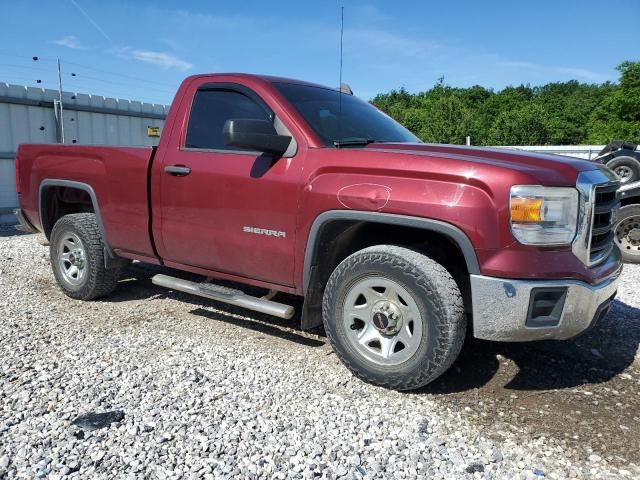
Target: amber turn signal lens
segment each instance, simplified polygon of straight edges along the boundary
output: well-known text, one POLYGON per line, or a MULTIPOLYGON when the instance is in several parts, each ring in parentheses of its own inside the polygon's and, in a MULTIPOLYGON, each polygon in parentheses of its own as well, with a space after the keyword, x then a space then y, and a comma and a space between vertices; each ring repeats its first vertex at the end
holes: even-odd
POLYGON ((531 198, 517 197, 511 199, 511 218, 512 222, 540 222, 542 219, 542 209, 543 199, 537 198, 531 198))

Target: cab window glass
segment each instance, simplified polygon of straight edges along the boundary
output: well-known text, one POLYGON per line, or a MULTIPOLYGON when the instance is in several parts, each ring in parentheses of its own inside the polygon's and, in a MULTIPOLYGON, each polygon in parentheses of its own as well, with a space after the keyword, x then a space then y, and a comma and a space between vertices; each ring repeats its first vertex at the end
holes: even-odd
POLYGON ((213 90, 204 90, 196 92, 190 114, 186 138, 185 147, 192 148, 222 150, 239 150, 234 147, 229 147, 224 144, 223 129, 227 119, 254 119, 271 121, 270 115, 263 106, 242 93, 231 90, 213 90))

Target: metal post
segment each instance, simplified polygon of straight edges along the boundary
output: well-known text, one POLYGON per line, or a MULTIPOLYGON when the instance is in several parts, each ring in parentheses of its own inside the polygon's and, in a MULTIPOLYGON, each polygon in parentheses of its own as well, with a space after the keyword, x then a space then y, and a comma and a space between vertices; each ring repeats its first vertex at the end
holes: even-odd
POLYGON ((471 138, 470 136, 466 136, 466 146, 470 146, 471 144, 471 138))
POLYGON ((60 136, 60 142, 64 144, 65 143, 64 128, 63 106, 62 97, 62 88, 61 71, 61 67, 60 60, 58 57, 57 62, 58 84, 58 89, 59 97, 58 101, 59 107, 59 114, 60 136))

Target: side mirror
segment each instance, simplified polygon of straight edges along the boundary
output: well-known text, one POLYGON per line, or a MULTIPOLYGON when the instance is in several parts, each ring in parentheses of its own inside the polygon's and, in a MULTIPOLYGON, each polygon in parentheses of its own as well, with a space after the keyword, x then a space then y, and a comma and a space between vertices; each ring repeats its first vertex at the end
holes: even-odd
POLYGON ((223 136, 225 145, 233 147, 238 147, 272 154, 273 156, 280 157, 284 155, 291 141, 291 137, 287 136, 279 135, 271 122, 263 120, 247 119, 231 119, 226 121, 223 130, 223 136))

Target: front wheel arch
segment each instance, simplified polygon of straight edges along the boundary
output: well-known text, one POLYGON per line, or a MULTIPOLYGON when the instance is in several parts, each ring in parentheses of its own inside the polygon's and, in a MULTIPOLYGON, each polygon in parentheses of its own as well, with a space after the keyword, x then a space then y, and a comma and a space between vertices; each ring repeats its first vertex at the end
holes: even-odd
POLYGON ((321 213, 314 221, 308 234, 303 267, 303 283, 304 303, 302 309, 301 329, 308 330, 322 325, 321 305, 323 289, 332 271, 344 258, 358 250, 380 243, 379 238, 361 240, 357 230, 364 227, 371 226, 402 230, 402 234, 386 239, 386 243, 392 243, 398 245, 412 246, 404 232, 412 232, 430 240, 429 254, 434 254, 433 247, 446 251, 448 259, 457 262, 458 279, 466 301, 469 294, 467 287, 469 274, 480 274, 480 269, 473 245, 465 233, 456 226, 439 220, 386 213, 349 210, 332 210, 321 213), (336 240, 340 245, 336 249, 336 240))

